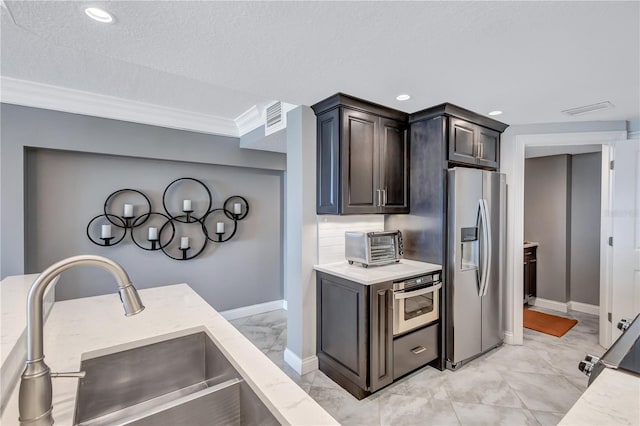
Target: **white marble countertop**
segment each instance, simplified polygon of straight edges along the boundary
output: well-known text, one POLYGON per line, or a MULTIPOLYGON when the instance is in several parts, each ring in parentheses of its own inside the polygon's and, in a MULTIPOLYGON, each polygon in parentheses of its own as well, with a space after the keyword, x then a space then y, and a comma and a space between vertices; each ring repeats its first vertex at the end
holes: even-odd
POLYGON ((344 261, 326 264, 315 265, 313 269, 366 285, 376 284, 382 282, 396 280, 415 276, 443 269, 440 265, 403 259, 398 263, 380 266, 372 266, 365 268, 357 264, 350 265, 346 260, 344 261))
POLYGON ((606 368, 587 389, 560 422, 559 425, 640 425, 640 377, 620 371, 606 368))
POLYGON ((527 241, 523 243, 524 248, 538 247, 539 245, 539 243, 537 242, 533 242, 527 241))
MULTIPOLYGON (((101 296, 56 302, 45 325, 44 348, 47 363, 52 371, 78 371, 83 353, 99 351, 122 345, 122 350, 140 340, 159 340, 168 334, 185 334, 202 330, 208 334, 246 381, 282 424, 305 425, 335 425, 339 424, 331 416, 225 319, 201 298, 186 283, 140 290, 140 296, 146 308, 141 314, 126 318, 117 293, 101 296)), ((53 379, 53 415, 56 425, 72 425, 77 387, 77 379, 53 379)), ((13 391, 0 422, 3 426, 18 425, 18 385, 13 391)))

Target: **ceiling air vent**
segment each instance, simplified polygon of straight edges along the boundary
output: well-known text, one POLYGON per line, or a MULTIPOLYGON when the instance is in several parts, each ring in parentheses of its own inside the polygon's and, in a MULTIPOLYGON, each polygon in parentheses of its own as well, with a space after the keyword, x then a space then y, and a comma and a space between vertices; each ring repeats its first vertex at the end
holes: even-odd
POLYGON ((598 103, 589 105, 564 110, 561 112, 574 116, 597 111, 611 108, 615 105, 608 101, 598 103))
POLYGON ((269 135, 273 133, 282 129, 286 128, 286 112, 284 111, 282 103, 278 101, 266 106, 265 113, 265 135, 269 135))

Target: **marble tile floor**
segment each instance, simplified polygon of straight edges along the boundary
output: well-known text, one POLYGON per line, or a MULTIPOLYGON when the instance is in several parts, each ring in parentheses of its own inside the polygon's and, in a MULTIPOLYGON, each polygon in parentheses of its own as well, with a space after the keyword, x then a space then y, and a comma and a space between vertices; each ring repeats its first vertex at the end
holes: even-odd
POLYGON ((565 314, 538 308, 532 309, 577 319, 579 323, 566 334, 560 338, 525 329, 524 334, 525 341, 523 346, 504 345, 477 359, 455 372, 438 370, 428 366, 418 370, 368 397, 359 401, 319 371, 300 376, 284 362, 283 356, 286 345, 286 311, 279 310, 230 321, 277 365, 343 425, 556 425, 587 387, 587 378, 576 368, 587 352, 599 356, 605 352, 598 344, 598 317, 574 311, 565 314))

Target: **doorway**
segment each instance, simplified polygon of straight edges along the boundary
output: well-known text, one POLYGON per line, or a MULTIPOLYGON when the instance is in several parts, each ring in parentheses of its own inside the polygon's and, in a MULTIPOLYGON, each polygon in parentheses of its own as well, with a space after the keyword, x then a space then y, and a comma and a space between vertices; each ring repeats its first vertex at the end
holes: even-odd
MULTIPOLYGON (((551 310, 553 314, 576 317, 576 312, 584 313, 578 319, 591 327, 583 329, 590 337, 598 332, 600 281, 601 168, 602 145, 577 146, 525 147, 524 208, 524 306, 536 310, 551 310)), ((525 339, 532 334, 524 332, 525 339)))
POLYGON ((504 162, 502 170, 508 175, 508 211, 507 230, 508 238, 507 243, 506 270, 507 282, 513 283, 505 288, 506 299, 510 301, 505 306, 506 329, 505 342, 513 344, 523 344, 523 312, 522 308, 523 282, 523 255, 522 244, 524 240, 524 172, 526 147, 588 146, 599 145, 602 153, 601 163, 602 181, 601 201, 600 254, 600 274, 599 341, 601 346, 608 347, 611 340, 611 324, 607 320, 607 309, 610 303, 608 290, 611 283, 611 266, 612 256, 608 241, 611 231, 610 213, 612 204, 609 166, 613 151, 613 147, 616 141, 624 141, 627 137, 626 131, 542 134, 515 135, 513 143, 504 145, 503 157, 512 159, 504 162))

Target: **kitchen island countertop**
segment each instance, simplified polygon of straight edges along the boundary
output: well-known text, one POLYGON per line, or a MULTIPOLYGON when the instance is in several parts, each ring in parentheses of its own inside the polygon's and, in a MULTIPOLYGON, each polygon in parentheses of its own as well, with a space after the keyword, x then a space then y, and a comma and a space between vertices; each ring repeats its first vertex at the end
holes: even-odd
POLYGON ((366 285, 412 277, 443 269, 441 265, 403 259, 398 263, 380 266, 372 266, 365 268, 358 264, 350 264, 346 261, 317 265, 313 266, 315 270, 333 275, 366 285))
POLYGON ((592 426, 603 425, 640 425, 640 377, 635 375, 613 369, 605 368, 601 373, 587 389, 560 422, 559 425, 592 426))
MULTIPOLYGON (((139 294, 146 307, 140 314, 129 317, 125 316, 117 293, 101 296, 55 302, 45 326, 44 349, 47 365, 54 371, 75 371, 79 370, 82 353, 110 350, 117 346, 120 351, 140 341, 159 340, 167 336, 202 331, 208 334, 281 424, 334 425, 338 424, 328 413, 286 375, 264 354, 186 284, 177 284, 140 290, 139 294)), ((71 425, 73 421, 77 388, 77 379, 53 379, 53 416, 56 425, 71 425)), ((0 423, 5 426, 18 425, 18 386, 16 385, 4 410, 0 423)))

